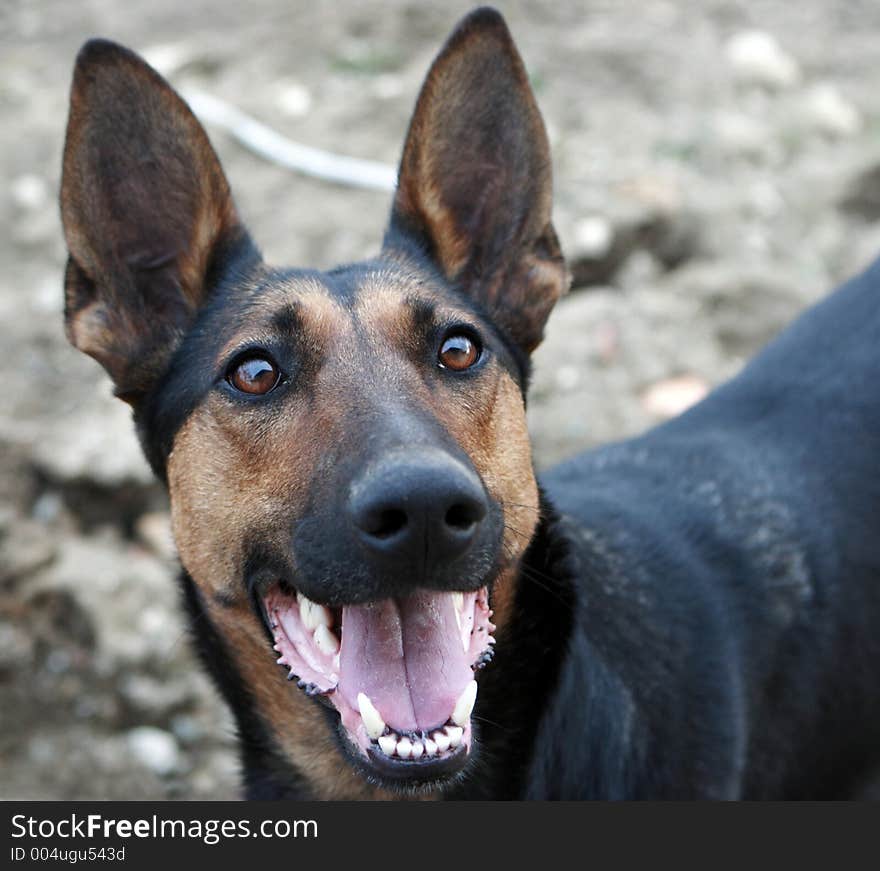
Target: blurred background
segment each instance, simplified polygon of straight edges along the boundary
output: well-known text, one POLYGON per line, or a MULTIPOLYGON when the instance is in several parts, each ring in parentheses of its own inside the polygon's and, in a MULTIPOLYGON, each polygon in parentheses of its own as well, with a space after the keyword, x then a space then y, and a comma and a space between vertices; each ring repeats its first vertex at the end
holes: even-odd
MULTIPOLYGON (((56 202, 71 69, 79 44, 94 34, 116 39, 144 54, 174 85, 222 97, 298 143, 394 164, 420 82, 443 39, 469 4, 379 0, 250 0, 245 4, 168 0, 1 0, 0 5, 0 516, 0 798, 228 798, 237 795, 234 747, 228 715, 193 659, 179 612, 165 499, 140 457, 125 405, 115 400, 99 367, 67 346, 62 332, 62 272, 65 256, 56 202)), ((548 126, 555 161, 556 223, 576 280, 571 294, 557 309, 537 358, 529 412, 539 468, 581 448, 634 433, 679 411, 729 375, 794 316, 880 252, 880 6, 875 0, 703 0, 616 0, 609 2, 499 2, 524 57, 548 126)), ((325 267, 377 252, 389 202, 388 193, 350 189, 302 177, 253 155, 223 131, 208 126, 243 214, 270 262, 325 267)))

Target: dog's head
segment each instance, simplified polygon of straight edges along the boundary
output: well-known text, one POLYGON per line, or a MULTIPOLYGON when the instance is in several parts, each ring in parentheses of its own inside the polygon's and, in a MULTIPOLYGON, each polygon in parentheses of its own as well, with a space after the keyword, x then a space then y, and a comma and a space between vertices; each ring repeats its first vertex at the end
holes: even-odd
POLYGON ((568 278, 551 222, 551 176, 546 135, 520 59, 501 16, 481 9, 462 21, 434 63, 421 92, 404 146, 389 228, 377 259, 324 272, 266 266, 240 221, 221 167, 199 123, 172 89, 136 55, 107 41, 89 42, 76 60, 63 169, 62 216, 70 256, 66 276, 66 323, 71 342, 102 364, 133 411, 147 456, 168 485, 179 558, 198 589, 201 606, 247 692, 249 707, 318 796, 357 795, 352 767, 376 785, 441 785, 463 769, 474 752, 471 718, 479 670, 504 636, 517 565, 538 523, 538 500, 523 412, 528 359, 568 278))

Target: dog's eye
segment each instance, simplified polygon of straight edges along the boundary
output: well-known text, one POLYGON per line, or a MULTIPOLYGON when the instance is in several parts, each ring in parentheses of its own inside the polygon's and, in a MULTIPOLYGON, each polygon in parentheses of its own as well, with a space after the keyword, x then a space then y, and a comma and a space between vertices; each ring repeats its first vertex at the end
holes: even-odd
POLYGON ((227 380, 236 390, 253 395, 262 395, 268 393, 276 387, 280 379, 280 371, 278 366, 272 361, 263 356, 254 356, 238 360, 230 369, 227 375, 227 380))
POLYGON ((480 359, 481 349, 476 340, 464 334, 457 333, 448 336, 441 345, 438 356, 438 360, 441 367, 455 371, 463 371, 469 369, 480 359))

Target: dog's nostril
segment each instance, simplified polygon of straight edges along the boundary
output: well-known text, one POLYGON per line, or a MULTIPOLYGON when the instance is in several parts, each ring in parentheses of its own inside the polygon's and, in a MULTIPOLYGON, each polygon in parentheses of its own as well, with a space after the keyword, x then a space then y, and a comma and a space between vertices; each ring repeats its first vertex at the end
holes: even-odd
POLYGON ((382 539, 390 538, 402 530, 407 524, 407 514, 401 509, 388 509, 376 512, 362 528, 371 536, 382 539))
POLYGON ((445 522, 447 526, 459 531, 466 531, 470 529, 480 520, 480 513, 475 506, 465 503, 458 503, 448 509, 445 516, 445 522))

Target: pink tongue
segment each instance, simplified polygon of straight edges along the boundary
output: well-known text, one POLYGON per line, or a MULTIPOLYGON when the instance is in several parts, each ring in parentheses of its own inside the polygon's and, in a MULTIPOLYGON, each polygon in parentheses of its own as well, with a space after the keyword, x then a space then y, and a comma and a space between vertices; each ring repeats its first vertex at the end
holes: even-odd
POLYGON ((338 692, 353 709, 358 710, 357 695, 362 692, 368 696, 389 727, 397 731, 423 731, 443 725, 449 718, 459 697, 473 676, 456 619, 452 594, 421 591, 411 597, 343 608, 338 692))

